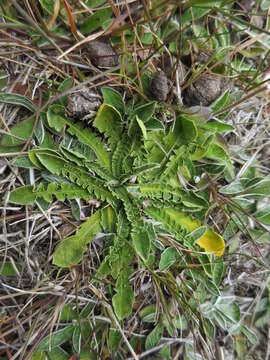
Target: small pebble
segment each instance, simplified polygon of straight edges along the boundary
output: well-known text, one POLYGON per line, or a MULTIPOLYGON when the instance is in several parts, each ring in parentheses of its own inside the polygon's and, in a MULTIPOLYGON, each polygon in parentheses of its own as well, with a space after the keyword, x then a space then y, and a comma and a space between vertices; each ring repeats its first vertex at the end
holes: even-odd
POLYGON ((95 40, 90 42, 87 46, 88 53, 91 61, 95 66, 103 68, 108 68, 113 67, 118 65, 118 55, 110 44, 106 42, 98 40, 95 40))
POLYGON ((169 92, 168 79, 163 71, 157 71, 153 76, 151 84, 151 89, 152 95, 156 100, 161 101, 165 101, 167 98, 169 92))

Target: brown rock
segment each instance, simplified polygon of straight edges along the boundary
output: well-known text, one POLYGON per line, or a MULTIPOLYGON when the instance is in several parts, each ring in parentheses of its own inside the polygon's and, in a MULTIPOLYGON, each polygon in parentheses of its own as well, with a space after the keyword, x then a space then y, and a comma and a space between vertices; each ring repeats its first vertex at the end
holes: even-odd
POLYGON ((87 47, 88 53, 91 61, 95 66, 104 68, 108 68, 113 67, 118 65, 118 55, 110 44, 106 42, 98 40, 94 40, 89 43, 87 47))
POLYGON ((72 94, 68 97, 67 110, 69 116, 76 118, 83 118, 97 110, 97 109, 101 104, 100 96, 86 87, 84 87, 78 92, 72 94))
POLYGON ((156 100, 161 101, 165 101, 167 98, 169 91, 168 79, 163 71, 157 71, 154 75, 151 84, 151 89, 152 95, 156 100))
POLYGON ((189 86, 186 92, 185 97, 185 102, 189 105, 201 105, 206 106, 210 104, 218 98, 226 89, 230 88, 230 81, 227 79, 217 74, 208 74, 208 73, 201 76, 193 83, 189 86))

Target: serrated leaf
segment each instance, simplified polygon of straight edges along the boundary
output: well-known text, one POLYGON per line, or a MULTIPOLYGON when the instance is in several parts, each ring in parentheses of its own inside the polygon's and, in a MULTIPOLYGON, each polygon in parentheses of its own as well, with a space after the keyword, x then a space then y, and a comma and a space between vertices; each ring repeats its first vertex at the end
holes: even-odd
MULTIPOLYGON (((153 217, 157 220, 162 222, 166 229, 174 232, 179 235, 182 240, 186 234, 185 232, 192 232, 200 227, 200 223, 198 220, 194 220, 190 217, 184 213, 175 208, 171 208, 157 209, 149 207, 145 210, 149 215, 153 217)), ((210 229, 208 227, 204 234, 200 238, 196 240, 196 243, 205 250, 206 253, 212 253, 216 255, 216 256, 220 256, 224 253, 225 247, 224 241, 221 236, 216 233, 210 229)))
POLYGON ((105 103, 100 106, 100 107, 97 113, 93 124, 99 131, 100 132, 104 134, 106 138, 108 138, 110 143, 114 142, 118 142, 120 136, 122 131, 122 117, 120 113, 117 109, 112 106, 105 103))
POLYGON ((34 192, 33 191, 34 187, 31 185, 27 185, 22 187, 17 188, 10 192, 9 201, 11 203, 22 205, 33 205, 36 199, 36 196, 34 192))
POLYGON ((48 122, 50 126, 61 131, 66 124, 69 127, 68 132, 72 135, 76 136, 79 141, 88 146, 93 150, 101 164, 105 166, 107 170, 110 170, 111 166, 110 156, 104 144, 101 139, 97 136, 88 128, 84 128, 84 124, 78 122, 76 123, 70 119, 63 117, 63 107, 59 105, 55 104, 50 106, 48 110, 47 115, 48 122))

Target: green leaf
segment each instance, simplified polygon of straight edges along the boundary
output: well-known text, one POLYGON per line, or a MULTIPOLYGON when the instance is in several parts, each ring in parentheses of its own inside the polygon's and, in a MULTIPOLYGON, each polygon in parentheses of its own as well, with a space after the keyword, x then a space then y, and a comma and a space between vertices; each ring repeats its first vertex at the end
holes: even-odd
POLYGON ((47 170, 53 174, 60 175, 62 171, 62 170, 67 163, 68 162, 59 156, 52 154, 40 153, 36 153, 36 156, 40 162, 47 170))
POLYGON ((122 338, 121 334, 117 329, 111 328, 110 328, 109 337, 109 347, 112 352, 116 352, 118 349, 122 338))
POLYGON ((223 275, 224 271, 224 264, 222 260, 216 262, 214 266, 213 275, 213 280, 216 285, 219 286, 222 280, 223 275))
POLYGON ((105 103, 100 106, 100 107, 97 113, 93 124, 100 132, 104 134, 106 138, 108 138, 110 143, 118 142, 120 136, 122 132, 122 117, 120 113, 117 109, 112 106, 105 103))
POLYGON ((220 303, 216 303, 215 307, 220 311, 225 318, 226 319, 230 322, 233 323, 238 323, 240 320, 240 310, 238 306, 234 303, 229 304, 224 298, 223 302, 220 303))
POLYGON ((258 338, 255 332, 250 329, 245 325, 240 325, 240 330, 247 338, 252 345, 254 345, 258 344, 258 338))
POLYGON ((234 127, 233 126, 217 120, 210 120, 210 121, 203 125, 202 127, 207 130, 215 130, 220 133, 226 132, 230 132, 234 131, 234 127))
POLYGON ((137 115, 139 119, 145 124, 147 123, 154 113, 155 111, 156 106, 156 102, 154 101, 147 103, 139 106, 134 109, 132 113, 132 117, 134 117, 134 119, 137 115))
POLYGON ((252 195, 259 196, 270 196, 270 178, 268 175, 267 177, 260 179, 247 187, 243 192, 242 195, 248 196, 252 195))
POLYGON ((47 353, 49 360, 69 360, 71 356, 62 349, 60 347, 56 347, 51 351, 47 352, 47 353))
POLYGON ((10 194, 9 201, 11 203, 22 205, 33 205, 36 199, 36 196, 33 190, 35 188, 31 185, 28 185, 14 189, 10 194))
POLYGON ((267 225, 270 225, 270 205, 268 205, 256 211, 253 215, 256 219, 267 225))
POLYGON ((145 347, 147 351, 148 350, 151 349, 159 344, 163 333, 164 328, 162 323, 160 321, 156 326, 149 334, 146 339, 145 347))
POLYGON ((33 102, 26 97, 18 94, 8 93, 0 92, 0 102, 3 102, 9 104, 15 105, 19 105, 24 107, 30 111, 34 113, 37 109, 33 102))
POLYGON ((63 107, 59 105, 55 104, 50 106, 47 113, 47 117, 49 125, 54 128, 58 131, 61 131, 66 124, 69 128, 68 131, 71 135, 75 135, 79 141, 88 146, 94 151, 97 157, 101 164, 105 166, 107 170, 110 170, 111 166, 110 156, 104 144, 101 139, 94 134, 89 128, 84 128, 84 124, 79 122, 75 123, 70 119, 63 117, 63 107))
POLYGON ((222 109, 223 108, 228 105, 229 101, 229 96, 230 94, 229 90, 226 90, 224 94, 223 94, 213 103, 212 103, 211 107, 213 112, 216 112, 222 109))
POLYGON ((132 233, 132 241, 135 249, 138 254, 142 259, 142 260, 147 261, 147 260, 149 256, 151 244, 148 232, 145 228, 136 228, 132 233))
POLYGON ((205 156, 210 159, 217 161, 218 164, 224 164, 227 168, 232 178, 234 177, 234 173, 232 163, 229 155, 225 149, 220 145, 216 143, 212 143, 208 148, 207 152, 205 156))
POLYGON ((117 91, 110 87, 102 87, 101 91, 102 91, 104 102, 105 103, 111 106, 117 110, 120 114, 124 115, 125 113, 125 105, 122 98, 121 94, 117 91))
POLYGON ((260 6, 262 10, 263 11, 267 11, 269 8, 270 4, 270 0, 262 0, 260 6))
POLYGON ((165 127, 162 121, 153 117, 151 117, 145 124, 147 131, 161 131, 165 130, 165 127))
POLYGON ((72 338, 72 336, 74 329, 74 327, 75 326, 71 325, 52 333, 51 335, 47 335, 39 344, 36 350, 39 351, 50 351, 55 348, 65 343, 70 339, 72 338))
POLYGON ((139 315, 143 322, 152 323, 154 323, 156 319, 156 305, 152 304, 150 305, 148 305, 142 309, 139 313, 139 315))
POLYGON ((107 22, 111 17, 112 13, 112 9, 110 7, 108 8, 103 9, 99 9, 92 15, 88 16, 86 21, 84 21, 82 25, 80 27, 80 31, 84 34, 90 34, 99 28, 102 28, 105 22, 107 22))
POLYGON ((159 264, 159 269, 160 271, 164 271, 168 270, 170 266, 174 264, 179 257, 179 255, 176 249, 172 247, 168 247, 170 248, 165 249, 161 255, 160 261, 159 264))
POLYGON ((43 352, 35 351, 32 355, 29 360, 47 360, 47 357, 45 352, 43 352))
POLYGON ((136 114, 136 120, 142 133, 144 139, 147 140, 147 131, 143 121, 140 120, 136 114))
POLYGON ((76 319, 76 310, 74 309, 74 305, 71 303, 67 303, 69 304, 66 304, 62 307, 60 315, 60 322, 70 322, 75 319, 76 319))
POLYGON ((54 10, 54 6, 55 0, 39 0, 39 2, 44 10, 46 10, 49 14, 53 14, 54 10))
POLYGON ((116 288, 117 294, 116 294, 112 297, 112 301, 114 309, 115 312, 119 320, 122 320, 126 318, 131 315, 132 311, 132 308, 135 300, 133 288, 130 286, 128 280, 129 272, 125 271, 126 272, 123 271, 119 276, 119 277, 116 283, 116 288))
POLYGON ((195 140, 197 138, 198 134, 197 128, 195 124, 194 125, 194 121, 183 115, 181 115, 176 118, 175 122, 175 126, 173 132, 177 138, 180 143, 184 144, 188 144, 195 140))
POLYGON ((100 221, 101 211, 97 211, 84 223, 83 223, 74 236, 71 236, 65 239, 59 244, 54 253, 53 260, 54 264, 60 267, 69 267, 78 264, 81 260, 85 251, 87 246, 101 230, 101 226, 100 221))
POLYGON ((7 276, 7 277, 11 276, 15 276, 22 271, 22 267, 20 263, 15 263, 8 261, 7 260, 4 264, 4 266, 2 262, 0 262, 0 275, 3 276, 7 276), (14 267, 15 265, 16 269, 14 267))
POLYGON ((4 135, 1 140, 1 144, 4 145, 19 145, 24 143, 30 136, 31 135, 34 123, 34 118, 29 118, 29 119, 22 121, 19 122, 18 125, 14 126, 11 130, 11 134, 17 137, 15 137, 8 135, 4 135))

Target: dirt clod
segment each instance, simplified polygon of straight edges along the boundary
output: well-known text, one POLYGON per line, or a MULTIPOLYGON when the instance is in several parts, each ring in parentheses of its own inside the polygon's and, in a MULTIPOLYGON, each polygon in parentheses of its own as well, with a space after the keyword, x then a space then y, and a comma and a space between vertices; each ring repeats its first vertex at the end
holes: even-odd
POLYGON ((168 79, 163 71, 157 71, 154 75, 151 83, 151 87, 152 95, 156 100, 161 101, 165 101, 167 98, 169 91, 168 79))
POLYGON ((89 115, 91 116, 91 114, 97 110, 97 109, 101 104, 100 96, 91 90, 85 87, 83 89, 78 92, 71 94, 68 98, 67 111, 69 116, 76 118, 80 118, 81 119, 89 115))
POLYGON ((119 65, 118 64, 118 55, 110 44, 106 42, 98 40, 97 40, 90 42, 87 47, 88 53, 89 56, 91 61, 95 66, 104 68, 108 68, 119 65))
POLYGON ((220 96, 226 89, 230 88, 230 81, 221 76, 217 74, 207 74, 209 73, 201 75, 198 80, 191 84, 188 88, 185 95, 185 102, 189 105, 201 105, 206 106, 210 104, 220 96))

